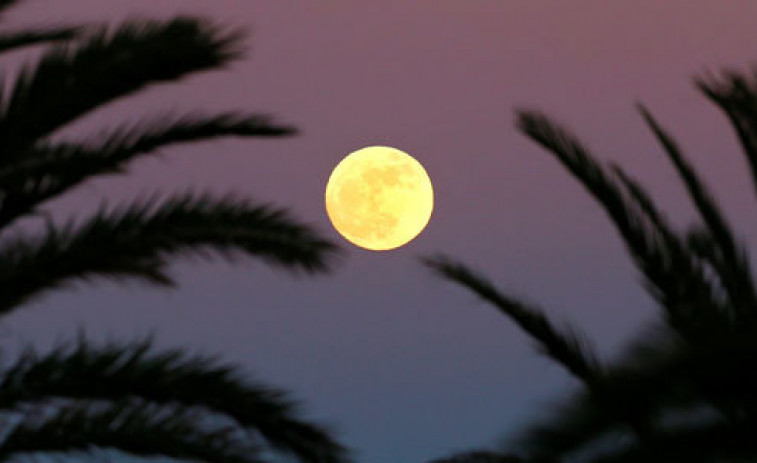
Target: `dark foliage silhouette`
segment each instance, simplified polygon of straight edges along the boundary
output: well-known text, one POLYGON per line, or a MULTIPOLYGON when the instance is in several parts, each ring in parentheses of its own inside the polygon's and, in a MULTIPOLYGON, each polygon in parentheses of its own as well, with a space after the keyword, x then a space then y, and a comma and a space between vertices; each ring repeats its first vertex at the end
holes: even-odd
POLYGON ((456 454, 449 457, 434 460, 428 463, 521 463, 524 461, 516 457, 503 455, 488 451, 471 451, 456 454))
MULTIPOLYGON (((241 56, 241 33, 224 31, 199 18, 183 17, 164 21, 139 20, 113 26, 43 28, 0 35, 0 52, 31 45, 45 46, 41 58, 22 67, 14 76, 6 74, 0 109, 0 315, 7 315, 30 301, 75 282, 104 278, 119 281, 130 280, 161 286, 175 284, 166 264, 180 256, 260 259, 290 271, 316 273, 328 270, 336 248, 308 227, 294 220, 286 211, 228 194, 223 196, 192 192, 164 196, 154 193, 142 199, 96 210, 87 218, 55 223, 45 212, 51 201, 98 176, 124 174, 132 161, 174 144, 205 141, 220 137, 281 137, 295 134, 295 128, 274 123, 266 116, 241 112, 168 114, 142 121, 131 121, 79 141, 61 141, 53 135, 107 103, 126 98, 153 84, 171 82, 197 72, 219 68, 241 56), (37 219, 40 226, 19 228, 18 221, 37 219)), ((306 463, 336 463, 349 461, 346 450, 324 428, 301 418, 298 407, 283 391, 253 382, 240 369, 211 357, 191 355, 182 350, 154 350, 151 340, 95 345, 82 338, 44 353, 30 348, 0 369, 0 420, 0 460, 35 454, 55 455, 77 453, 97 459, 108 449, 142 457, 162 456, 189 460, 246 463, 266 462, 279 452, 306 463)), ((19 2, 0 0, 0 13, 19 2)))
MULTIPOLYGON (((699 222, 685 230, 677 230, 670 224, 641 184, 616 164, 603 165, 574 135, 539 112, 527 110, 518 112, 518 129, 556 158, 605 210, 624 242, 649 294, 659 304, 661 319, 631 342, 622 356, 606 364, 599 362, 589 343, 572 327, 556 329, 541 309, 502 294, 488 279, 461 263, 443 255, 423 260, 435 273, 474 292, 507 316, 535 341, 539 349, 580 381, 583 387, 567 398, 563 407, 548 414, 548 418, 525 429, 514 445, 529 461, 650 462, 701 462, 754 461, 757 455, 757 337, 757 295, 745 246, 735 235, 711 194, 674 139, 644 106, 638 109, 679 175, 699 215, 699 222)), ((727 73, 694 81, 698 89, 724 112, 738 136, 757 188, 757 76, 727 73)))

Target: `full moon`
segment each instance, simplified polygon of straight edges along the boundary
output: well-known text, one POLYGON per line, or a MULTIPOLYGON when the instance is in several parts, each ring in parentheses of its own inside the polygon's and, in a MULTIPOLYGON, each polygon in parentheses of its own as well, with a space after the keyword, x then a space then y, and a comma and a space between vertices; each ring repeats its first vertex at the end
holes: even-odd
POLYGON ((398 149, 382 146, 370 146, 351 153, 336 166, 329 179, 325 193, 325 201, 327 213, 334 227, 345 239, 362 248, 378 251, 394 249, 407 243, 417 236, 427 225, 433 209, 433 191, 431 181, 421 164, 409 155, 398 149))

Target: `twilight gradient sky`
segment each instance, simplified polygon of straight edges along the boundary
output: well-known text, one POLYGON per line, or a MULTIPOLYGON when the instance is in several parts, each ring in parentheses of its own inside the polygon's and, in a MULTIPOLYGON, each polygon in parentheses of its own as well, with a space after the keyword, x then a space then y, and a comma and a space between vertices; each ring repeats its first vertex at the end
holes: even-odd
POLYGON ((244 109, 271 113, 303 130, 299 137, 281 140, 229 140, 167 150, 162 158, 137 163, 130 177, 92 183, 59 204, 58 214, 83 214, 103 198, 124 199, 145 191, 189 188, 233 191, 283 205, 336 240, 322 205, 323 190, 331 169, 346 153, 366 145, 389 144, 409 152, 424 164, 435 184, 437 205, 428 229, 412 244, 390 253, 374 253, 350 247, 333 275, 299 280, 251 261, 236 265, 182 261, 174 266, 183 286, 168 293, 137 286, 85 286, 39 301, 9 320, 1 332, 8 343, 31 341, 44 345, 73 334, 80 325, 93 337, 129 338, 153 330, 161 344, 220 354, 268 382, 285 387, 306 403, 310 416, 331 424, 363 463, 420 463, 453 451, 491 444, 533 417, 571 383, 561 371, 533 353, 528 340, 498 314, 463 291, 429 275, 415 257, 443 251, 483 271, 511 293, 540 304, 557 319, 579 324, 608 357, 656 312, 602 212, 555 161, 513 129, 513 109, 524 106, 542 109, 574 129, 602 158, 619 162, 644 181, 677 223, 685 224, 694 216, 671 169, 633 108, 634 101, 643 101, 679 139, 715 189, 727 212, 749 243, 756 244, 754 204, 743 161, 725 119, 690 86, 690 77, 703 71, 757 64, 757 44, 753 26, 757 5, 753 0, 635 0, 631 2, 576 0, 295 1, 291 0, 30 0, 8 17, 12 25, 59 20, 119 20, 133 13, 156 18, 180 12, 208 15, 223 24, 251 29, 249 57, 224 71, 195 76, 177 85, 155 87, 128 102, 114 104, 72 129, 71 134, 87 134, 99 127, 166 108, 244 109))

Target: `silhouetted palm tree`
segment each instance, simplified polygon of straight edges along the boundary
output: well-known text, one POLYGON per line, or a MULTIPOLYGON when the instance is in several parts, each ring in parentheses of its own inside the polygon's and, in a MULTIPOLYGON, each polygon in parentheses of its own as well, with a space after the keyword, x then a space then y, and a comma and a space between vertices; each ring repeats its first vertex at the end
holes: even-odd
MULTIPOLYGON (((217 114, 164 114, 148 120, 128 122, 80 141, 56 141, 55 133, 107 103, 126 98, 154 83, 174 81, 192 73, 218 68, 239 57, 241 34, 224 32, 199 19, 185 17, 164 21, 135 21, 115 27, 48 28, 0 35, 0 52, 34 44, 47 46, 40 59, 29 63, 13 76, 7 74, 0 95, 0 314, 5 315, 49 291, 90 279, 137 280, 154 286, 175 284, 166 267, 169 260, 183 255, 260 258, 292 271, 318 272, 326 270, 336 248, 309 228, 295 221, 284 211, 233 196, 188 193, 162 197, 157 195, 115 207, 103 207, 84 219, 62 223, 44 220, 36 233, 17 228, 19 220, 37 217, 49 203, 87 181, 106 174, 123 174, 131 161, 170 145, 228 136, 279 137, 294 134, 293 128, 272 123, 261 115, 233 112, 217 114)), ((283 392, 252 382, 237 368, 210 357, 190 355, 181 350, 154 351, 149 340, 94 346, 83 338, 43 354, 30 349, 0 370, 0 460, 36 453, 90 453, 107 448, 139 456, 161 456, 200 461, 252 463, 268 461, 271 451, 281 451, 308 463, 347 462, 346 450, 321 427, 301 419, 294 403, 283 392)), ((0 0, 0 13, 18 1, 0 0)))
MULTIPOLYGON (((536 461, 557 461, 628 462, 656 461, 687 462, 743 461, 739 458, 757 458, 757 307, 757 297, 746 250, 733 233, 715 201, 672 137, 661 127, 646 108, 640 106, 640 112, 675 167, 701 217, 701 222, 681 232, 670 225, 642 186, 617 165, 603 165, 575 136, 536 111, 519 111, 518 128, 554 156, 604 208, 622 238, 633 261, 643 277, 644 287, 660 306, 661 320, 632 343, 621 357, 607 365, 600 362, 585 337, 572 328, 556 328, 540 308, 500 293, 486 278, 458 262, 443 256, 427 259, 425 263, 443 277, 464 286, 499 309, 535 340, 543 353, 561 365, 584 385, 544 422, 527 428, 519 442, 524 454, 536 461)), ((757 188, 757 78, 726 72, 721 76, 695 80, 698 88, 725 113, 737 133, 757 188)))

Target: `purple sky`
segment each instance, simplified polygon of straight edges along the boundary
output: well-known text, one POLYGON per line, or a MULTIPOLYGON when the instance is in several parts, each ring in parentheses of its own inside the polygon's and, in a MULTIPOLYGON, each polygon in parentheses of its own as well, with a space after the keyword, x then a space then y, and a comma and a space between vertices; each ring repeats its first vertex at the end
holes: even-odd
POLYGON ((131 177, 93 183, 60 204, 60 213, 85 213, 102 198, 125 199, 144 191, 191 188, 238 192, 288 207, 337 241, 321 203, 329 171, 348 152, 367 145, 388 144, 406 151, 423 163, 435 184, 436 208, 427 230, 410 245, 389 253, 364 252, 343 242, 347 252, 333 276, 296 279, 252 261, 237 266, 182 261, 175 266, 182 288, 168 293, 137 286, 85 286, 41 300, 8 320, 2 334, 13 342, 33 340, 43 344, 71 335, 82 324, 93 337, 129 338, 153 330, 163 346, 182 345, 201 352, 219 353, 266 381, 287 388, 306 403, 310 415, 333 426, 364 463, 421 463, 457 450, 490 444, 535 416, 571 384, 564 373, 533 352, 529 341, 502 317, 464 291, 429 275, 415 257, 443 251, 490 275, 506 291, 542 305, 553 317, 580 325, 607 356, 656 314, 607 219, 557 163, 513 128, 513 109, 523 107, 541 108, 576 131, 602 159, 617 161, 643 180, 678 224, 686 224, 694 217, 673 172, 632 106, 643 101, 681 141, 696 165, 702 169, 746 241, 755 244, 757 222, 744 162, 725 119, 691 87, 689 78, 704 71, 757 63, 754 1, 635 0, 631 2, 541 0, 328 1, 200 0, 30 0, 8 18, 13 25, 52 20, 119 19, 133 13, 156 18, 178 12, 197 13, 252 30, 248 58, 224 71, 192 77, 178 85, 155 87, 128 102, 114 104, 71 132, 85 135, 100 125, 132 119, 159 109, 241 109, 271 113, 303 130, 300 137, 284 140, 228 140, 164 151, 164 158, 137 163, 131 177))

